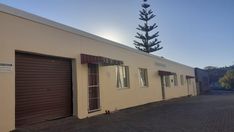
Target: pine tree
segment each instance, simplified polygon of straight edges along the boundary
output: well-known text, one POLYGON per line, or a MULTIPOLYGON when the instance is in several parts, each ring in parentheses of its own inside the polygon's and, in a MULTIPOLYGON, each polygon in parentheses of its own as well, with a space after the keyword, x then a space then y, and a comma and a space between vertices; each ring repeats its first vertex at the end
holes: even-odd
POLYGON ((155 22, 153 25, 149 25, 149 21, 153 18, 155 17, 152 10, 147 8, 151 7, 150 6, 147 2, 147 0, 143 0, 143 4, 140 6, 142 6, 142 10, 140 10, 140 15, 139 13, 140 18, 139 19, 143 21, 144 21, 144 25, 138 25, 138 28, 135 28, 138 30, 144 33, 144 34, 139 33, 137 32, 136 38, 141 39, 142 42, 139 42, 134 40, 134 44, 137 49, 141 51, 149 53, 157 51, 162 49, 163 47, 160 46, 161 41, 160 41, 156 38, 159 36, 159 32, 157 32, 151 35, 149 33, 153 30, 158 27, 155 22))

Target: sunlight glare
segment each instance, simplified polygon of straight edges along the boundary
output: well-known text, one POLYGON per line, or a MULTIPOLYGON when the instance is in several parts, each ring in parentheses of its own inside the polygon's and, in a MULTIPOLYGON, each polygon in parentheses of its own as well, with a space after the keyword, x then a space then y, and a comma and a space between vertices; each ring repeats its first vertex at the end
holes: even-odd
POLYGON ((120 33, 115 29, 107 29, 105 30, 100 30, 97 34, 102 37, 109 40, 121 43, 122 39, 120 33))

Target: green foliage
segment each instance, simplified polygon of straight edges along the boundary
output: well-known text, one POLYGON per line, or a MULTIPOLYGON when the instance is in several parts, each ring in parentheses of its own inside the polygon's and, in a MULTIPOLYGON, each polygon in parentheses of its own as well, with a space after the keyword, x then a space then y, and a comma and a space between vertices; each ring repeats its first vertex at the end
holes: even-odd
POLYGON ((219 83, 219 79, 225 75, 227 71, 232 70, 234 70, 234 65, 226 67, 219 67, 209 66, 205 67, 205 70, 208 72, 209 76, 210 84, 214 84, 218 83, 217 84, 219 83))
POLYGON ((234 70, 229 70, 231 71, 227 71, 227 72, 223 77, 219 79, 219 84, 220 82, 221 86, 227 89, 233 89, 234 87, 234 70))
POLYGON ((135 41, 134 42, 135 47, 139 50, 145 52, 150 53, 159 50, 161 50, 163 47, 160 46, 161 41, 160 41, 156 38, 159 36, 159 32, 154 33, 151 35, 150 36, 150 32, 154 30, 154 29, 158 27, 155 22, 153 25, 150 25, 148 24, 151 19, 155 17, 152 10, 151 9, 147 9, 151 6, 147 3, 147 0, 142 0, 145 2, 142 5, 142 9, 139 14, 140 18, 138 18, 144 22, 144 25, 138 25, 138 28, 135 28, 138 30, 144 33, 138 33, 137 31, 137 35, 135 37, 141 40, 141 42, 135 41))

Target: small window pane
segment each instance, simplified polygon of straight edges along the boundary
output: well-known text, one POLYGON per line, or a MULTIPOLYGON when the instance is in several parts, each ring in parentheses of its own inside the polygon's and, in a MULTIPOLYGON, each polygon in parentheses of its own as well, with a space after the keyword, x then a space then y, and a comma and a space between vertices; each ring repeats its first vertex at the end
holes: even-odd
POLYGON ((188 84, 191 85, 191 79, 188 79, 188 84))
POLYGON ((118 88, 122 88, 129 87, 129 67, 127 66, 117 66, 116 75, 117 73, 117 86, 118 88))
POLYGON ((176 73, 174 76, 174 86, 178 86, 178 81, 176 73))
POLYGON ((182 85, 184 85, 184 79, 183 75, 180 75, 181 86, 182 85))
POLYGON ((165 76, 165 79, 166 87, 170 87, 170 76, 165 76))
POLYGON ((148 85, 148 76, 147 69, 140 68, 139 70, 140 76, 140 82, 142 87, 147 87, 148 85))

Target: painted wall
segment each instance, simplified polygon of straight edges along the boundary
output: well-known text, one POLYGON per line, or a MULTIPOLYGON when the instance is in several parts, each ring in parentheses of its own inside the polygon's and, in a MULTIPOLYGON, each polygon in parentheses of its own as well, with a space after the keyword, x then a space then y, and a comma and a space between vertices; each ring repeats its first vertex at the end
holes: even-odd
MULTIPOLYGON (((0 63, 13 64, 12 70, 7 72, 0 72, 0 105, 1 103, 0 112, 0 131, 3 132, 11 130, 15 128, 15 71, 14 67, 15 61, 15 51, 23 51, 53 56, 65 57, 73 59, 75 63, 75 68, 77 72, 72 71, 75 75, 75 86, 77 97, 73 97, 77 100, 77 112, 75 112, 79 118, 83 118, 103 113, 106 109, 112 111, 139 105, 162 100, 162 95, 160 78, 158 75, 158 70, 165 70, 175 72, 179 74, 194 76, 194 72, 193 68, 189 67, 157 57, 153 57, 145 54, 140 54, 131 50, 106 43, 106 42, 93 39, 79 35, 66 31, 18 17, 1 12, 0 13, 0 63), (80 53, 102 56, 123 61, 125 65, 129 66, 130 76, 130 88, 126 89, 118 89, 116 85, 116 66, 99 66, 100 78, 100 87, 101 111, 89 114, 88 113, 88 86, 87 65, 82 65, 80 62, 80 53), (149 87, 145 88, 140 87, 138 68, 148 68, 149 87)), ((166 88, 166 99, 168 99, 187 95, 188 91, 186 85, 182 86, 166 88)), ((191 87, 189 92, 194 95, 197 93, 192 93, 191 87)), ((178 83, 179 82, 179 75, 178 78, 178 83)))

